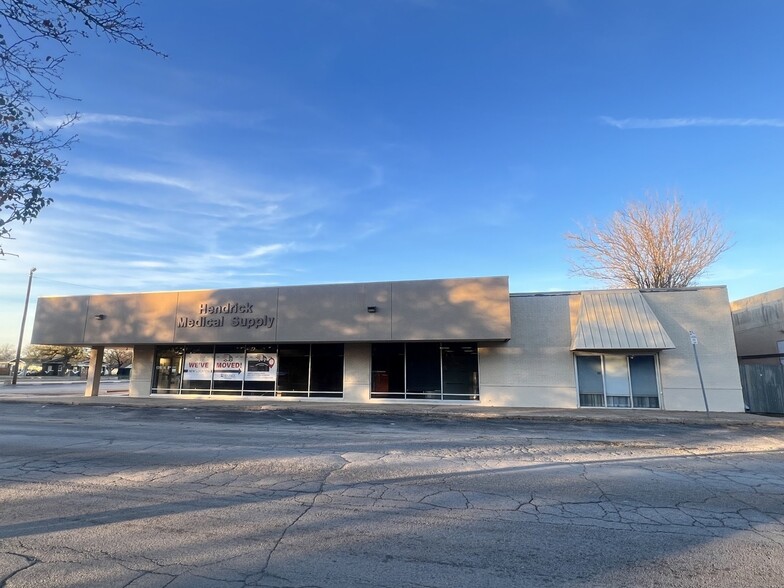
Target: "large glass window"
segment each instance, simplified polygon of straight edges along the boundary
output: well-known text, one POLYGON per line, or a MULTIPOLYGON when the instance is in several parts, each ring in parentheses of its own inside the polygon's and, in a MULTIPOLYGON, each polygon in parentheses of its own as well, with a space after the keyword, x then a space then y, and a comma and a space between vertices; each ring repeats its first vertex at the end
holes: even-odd
POLYGON ((628 365, 626 356, 606 355, 604 359, 605 391, 607 406, 612 407, 629 407, 630 386, 628 365))
POLYGON ((373 398, 405 398, 405 345, 401 343, 392 343, 388 344, 372 344, 372 362, 371 393, 373 398))
POLYGON ((577 370, 580 402, 580 406, 587 407, 599 407, 604 406, 604 388, 602 370, 602 357, 598 356, 577 356, 577 370))
POLYGON ((274 395, 276 386, 278 365, 277 345, 264 345, 262 346, 250 346, 246 347, 245 366, 245 374, 243 395, 256 396, 269 396, 274 395))
POLYGON ((182 381, 182 388, 193 394, 209 394, 211 389, 214 355, 214 346, 194 346, 186 348, 182 381))
POLYGON ((576 363, 580 407, 616 407, 659 408, 659 399, 655 357, 649 354, 637 355, 606 354, 602 355, 576 355, 576 363))
POLYGON ((633 406, 637 408, 659 408, 658 388, 655 363, 655 358, 650 355, 637 355, 629 357, 629 364, 633 406))
POLYGON ((278 383, 277 390, 295 393, 290 395, 307 395, 308 387, 308 379, 310 364, 310 360, 309 345, 280 345, 278 356, 279 360, 278 377, 278 383))
POLYGON ((343 397, 344 348, 343 344, 329 344, 319 345, 299 344, 295 345, 260 345, 256 346, 234 345, 201 345, 157 348, 152 386, 152 392, 156 394, 197 394, 267 396, 300 396, 343 397))
POLYGON ((408 343, 406 347, 406 391, 407 397, 415 397, 431 399, 440 398, 442 392, 440 347, 439 343, 408 343))
POLYGON ((344 352, 342 344, 325 344, 319 345, 313 344, 311 349, 310 391, 312 396, 332 396, 343 391, 344 352))
POLYGON ((478 356, 477 345, 473 343, 450 343, 446 344, 432 343, 382 343, 372 345, 371 398, 431 399, 444 400, 479 400, 478 356))
POLYGON ((446 344, 441 347, 442 355, 444 399, 455 400, 479 400, 478 364, 478 355, 476 345, 470 344, 446 344))
POLYGON ((242 393, 245 368, 245 350, 244 346, 227 346, 216 346, 213 370, 213 392, 230 395, 238 395, 242 393))

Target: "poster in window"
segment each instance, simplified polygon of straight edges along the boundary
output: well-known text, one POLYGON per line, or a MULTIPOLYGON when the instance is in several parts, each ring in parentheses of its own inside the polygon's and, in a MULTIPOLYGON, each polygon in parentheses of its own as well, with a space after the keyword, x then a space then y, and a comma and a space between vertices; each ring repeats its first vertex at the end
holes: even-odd
POLYGON ((242 381, 244 364, 242 354, 222 353, 217 353, 215 358, 214 371, 214 380, 231 381, 242 381))
POLYGON ((212 376, 214 358, 212 353, 188 353, 185 357, 184 365, 183 380, 187 381, 202 380, 211 380, 212 376))
POLYGON ((277 353, 247 353, 246 364, 246 368, 245 381, 276 381, 277 373, 277 353))

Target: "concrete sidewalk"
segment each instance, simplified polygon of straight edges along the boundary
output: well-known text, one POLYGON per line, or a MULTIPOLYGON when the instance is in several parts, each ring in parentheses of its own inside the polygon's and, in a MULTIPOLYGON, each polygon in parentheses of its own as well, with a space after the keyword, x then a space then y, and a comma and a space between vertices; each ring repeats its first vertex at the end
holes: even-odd
POLYGON ((259 398, 260 399, 206 397, 197 399, 172 396, 157 396, 138 398, 112 394, 89 397, 78 395, 53 395, 34 393, 27 394, 17 389, 11 397, 6 394, 9 390, 0 391, 0 403, 17 403, 54 404, 88 406, 118 406, 138 408, 174 408, 194 410, 249 411, 293 411, 327 415, 362 416, 374 417, 387 416, 439 419, 494 419, 524 421, 553 421, 609 423, 670 423, 712 425, 754 426, 784 429, 784 418, 743 413, 711 413, 711 417, 699 412, 667 411, 631 409, 585 409, 521 408, 434 404, 373 403, 359 404, 317 401, 259 398))

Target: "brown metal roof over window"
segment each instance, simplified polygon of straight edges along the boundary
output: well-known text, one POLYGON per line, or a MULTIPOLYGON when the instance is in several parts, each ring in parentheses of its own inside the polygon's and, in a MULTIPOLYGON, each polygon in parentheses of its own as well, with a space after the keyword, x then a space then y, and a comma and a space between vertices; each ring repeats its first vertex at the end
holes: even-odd
POLYGON ((647 349, 656 350, 676 348, 640 291, 604 291, 581 294, 581 303, 578 320, 571 348, 573 350, 598 350, 647 349))

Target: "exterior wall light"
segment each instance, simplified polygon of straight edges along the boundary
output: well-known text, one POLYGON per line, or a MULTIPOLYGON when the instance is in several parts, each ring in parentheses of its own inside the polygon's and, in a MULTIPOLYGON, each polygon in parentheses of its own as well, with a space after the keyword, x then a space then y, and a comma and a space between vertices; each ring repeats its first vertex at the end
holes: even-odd
POLYGON ((367 308, 367 312, 370 313, 376 313, 377 311, 377 307, 375 306, 368 306, 367 308))
POLYGON ((106 317, 106 315, 104 314, 98 314, 94 315, 94 317, 95 320, 104 320, 106 317))

